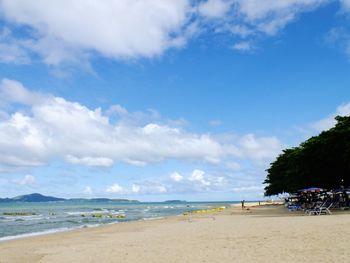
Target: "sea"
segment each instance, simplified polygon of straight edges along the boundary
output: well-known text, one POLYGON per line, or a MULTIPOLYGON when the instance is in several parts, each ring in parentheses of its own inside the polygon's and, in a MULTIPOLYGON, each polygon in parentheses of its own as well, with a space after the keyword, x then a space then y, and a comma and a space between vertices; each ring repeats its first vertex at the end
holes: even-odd
POLYGON ((181 202, 177 203, 167 202, 130 202, 100 201, 81 200, 77 201, 41 202, 35 203, 24 202, 8 203, 0 203, 0 241, 65 231, 81 228, 94 227, 106 224, 114 224, 131 221, 140 220, 153 220, 163 218, 169 216, 174 216, 197 210, 208 209, 224 203, 238 203, 236 202, 181 202))

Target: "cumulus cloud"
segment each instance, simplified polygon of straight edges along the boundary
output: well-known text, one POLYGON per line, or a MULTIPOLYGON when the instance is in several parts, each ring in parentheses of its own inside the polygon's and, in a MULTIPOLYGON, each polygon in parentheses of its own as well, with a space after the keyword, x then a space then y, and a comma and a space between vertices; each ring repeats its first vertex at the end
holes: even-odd
POLYGON ((194 182, 198 182, 203 185, 206 186, 208 186, 212 183, 210 182, 206 180, 205 180, 204 176, 205 172, 201 170, 197 170, 197 169, 193 171, 191 176, 189 178, 190 181, 194 182))
POLYGON ((183 176, 178 173, 179 172, 175 172, 171 174, 170 177, 174 182, 179 182, 183 180, 183 176))
POLYGON ((118 184, 114 184, 112 185, 108 187, 107 187, 106 191, 107 193, 116 194, 122 194, 124 190, 123 187, 122 187, 118 184))
POLYGON ((233 49, 244 52, 246 51, 250 51, 252 48, 252 46, 250 42, 246 41, 242 41, 242 42, 235 43, 232 47, 233 49))
POLYGON ((135 182, 129 187, 123 187, 122 193, 126 195, 165 194, 163 193, 172 194, 183 194, 206 193, 226 192, 227 193, 238 194, 242 197, 255 197, 263 195, 263 185, 258 185, 262 179, 245 174, 238 174, 238 176, 234 176, 230 173, 221 173, 218 175, 211 174, 201 169, 195 169, 189 172, 181 174, 177 172, 173 172, 170 176, 154 178, 144 178, 137 182, 135 182))
POLYGON ((28 26, 35 31, 31 36, 32 43, 30 48, 40 54, 48 64, 56 64, 71 57, 71 53, 79 52, 95 51, 106 57, 121 58, 151 57, 159 55, 166 49, 184 44, 179 39, 184 33, 190 10, 190 4, 188 0, 171 0, 167 1, 157 0, 130 1, 124 0, 101 1, 69 0, 54 0, 49 2, 44 0, 29 1, 11 0, 1 0, 0 4, 1 16, 9 23, 20 26, 28 26))
POLYGON ((161 184, 158 180, 158 182, 150 181, 145 181, 136 184, 136 183, 132 185, 131 190, 127 191, 127 193, 136 194, 160 194, 167 193, 168 191, 165 185, 161 184))
MULTIPOLYGON (((123 60, 128 59, 151 58, 159 56, 169 49, 184 47, 190 39, 212 28, 214 32, 224 32, 243 38, 254 38, 260 34, 271 36, 275 35, 287 25, 297 19, 301 13, 311 11, 322 5, 330 2, 330 0, 286 0, 282 1, 270 0, 212 0, 202 1, 180 0, 153 0, 135 1, 121 0, 99 1, 71 0, 53 0, 49 2, 44 0, 32 0, 28 1, 12 0, 0 0, 0 16, 5 22, 4 36, 0 42, 0 61, 10 63, 28 63, 33 54, 39 55, 46 64, 57 65, 64 62, 71 62, 80 63, 97 54, 106 58, 123 60), (19 36, 10 33, 19 28, 26 33, 19 36)), ((345 11, 349 6, 349 0, 340 0, 345 11)))
POLYGON ((10 113, 0 124, 0 164, 10 166, 38 166, 47 164, 54 160, 64 160, 69 163, 77 165, 108 167, 120 162, 139 166, 154 162, 161 162, 168 159, 185 160, 194 160, 213 164, 217 164, 228 158, 242 158, 254 160, 268 159, 276 155, 282 146, 276 137, 257 137, 252 134, 239 137, 235 141, 223 142, 208 134, 199 134, 187 132, 183 128, 160 123, 146 123, 141 125, 117 120, 112 121, 109 116, 100 109, 90 109, 76 102, 67 101, 63 98, 30 91, 20 83, 12 80, 2 80, 0 87, 0 92, 9 104, 13 103, 27 105, 23 110, 10 113))
POLYGON ((336 122, 335 117, 338 116, 349 116, 350 114, 350 103, 346 103, 337 107, 336 112, 332 114, 331 114, 325 118, 311 124, 312 127, 316 130, 321 132, 322 131, 327 130, 335 126, 336 122))
POLYGON ((143 179, 139 181, 132 184, 131 189, 124 192, 124 193, 129 194, 177 194, 181 193, 184 194, 193 193, 214 192, 223 191, 227 190, 230 191, 228 180, 224 175, 216 176, 208 174, 204 171, 199 169, 194 169, 193 171, 185 174, 181 174, 177 172, 172 173, 168 176, 164 177, 143 179))
POLYGON ((22 84, 16 81, 11 80, 7 79, 3 79, 1 82, 0 91, 0 96, 2 100, 3 104, 4 102, 15 103, 19 103, 25 105, 32 105, 40 103, 47 99, 48 99, 49 96, 41 94, 42 93, 32 92, 28 91, 22 84))
POLYGON ((136 194, 140 192, 141 188, 139 185, 133 184, 131 190, 132 193, 136 193, 136 194))
POLYGON ((22 180, 21 179, 19 183, 22 185, 27 185, 25 186, 32 185, 35 183, 35 177, 31 175, 25 175, 25 176, 22 180))
POLYGON ((253 134, 248 134, 239 139, 238 143, 240 151, 239 154, 243 158, 259 160, 264 159, 268 159, 278 154, 283 146, 279 140, 275 137, 257 137, 253 134))

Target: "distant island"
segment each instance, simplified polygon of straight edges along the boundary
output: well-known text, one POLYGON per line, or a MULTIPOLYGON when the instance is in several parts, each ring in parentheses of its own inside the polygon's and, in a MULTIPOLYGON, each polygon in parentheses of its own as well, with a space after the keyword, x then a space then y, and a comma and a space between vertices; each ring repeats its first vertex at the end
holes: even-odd
POLYGON ((21 202, 47 202, 68 201, 83 201, 102 202, 139 202, 138 200, 118 199, 98 198, 87 199, 83 198, 74 198, 68 199, 49 196, 45 196, 38 193, 35 193, 31 194, 18 196, 11 198, 0 198, 0 203, 21 202))

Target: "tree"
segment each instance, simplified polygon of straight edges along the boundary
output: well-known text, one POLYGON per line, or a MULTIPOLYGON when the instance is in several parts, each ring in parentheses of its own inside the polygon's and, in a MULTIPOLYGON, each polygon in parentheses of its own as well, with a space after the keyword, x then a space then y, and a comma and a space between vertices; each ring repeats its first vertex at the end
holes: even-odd
POLYGON ((274 195, 285 192, 291 193, 301 189, 315 186, 328 189, 337 188, 350 185, 350 117, 344 117, 336 116, 336 126, 321 133, 317 136, 312 137, 299 145, 298 147, 283 150, 282 154, 278 156, 267 171, 267 176, 264 182, 267 186, 265 188, 265 196, 274 195))

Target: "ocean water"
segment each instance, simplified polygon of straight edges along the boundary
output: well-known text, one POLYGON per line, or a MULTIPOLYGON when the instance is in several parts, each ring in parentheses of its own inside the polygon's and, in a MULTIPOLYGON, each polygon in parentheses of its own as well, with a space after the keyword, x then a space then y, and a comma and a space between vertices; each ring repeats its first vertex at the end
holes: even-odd
POLYGON ((29 203, 4 203, 0 204, 0 241, 10 239, 56 232, 86 227, 92 227, 104 224, 109 224, 137 220, 148 220, 160 218, 167 216, 179 215, 185 212, 210 208, 216 202, 172 203, 163 202, 161 203, 127 203, 115 202, 71 201, 63 201, 61 202, 29 203), (30 215, 11 215, 11 213, 33 213, 30 215))

